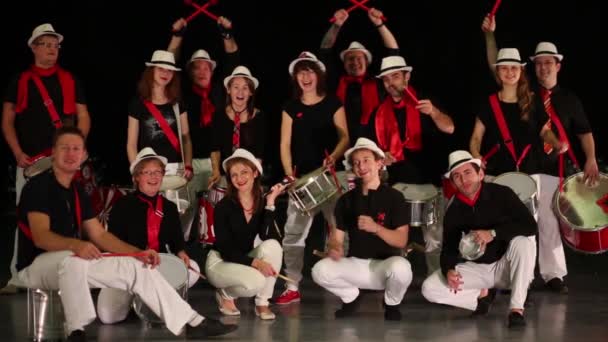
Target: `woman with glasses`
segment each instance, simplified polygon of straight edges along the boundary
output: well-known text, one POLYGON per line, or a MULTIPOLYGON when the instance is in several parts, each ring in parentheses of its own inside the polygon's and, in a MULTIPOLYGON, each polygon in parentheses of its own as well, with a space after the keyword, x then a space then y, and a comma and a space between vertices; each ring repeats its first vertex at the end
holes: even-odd
MULTIPOLYGON (((182 260, 186 266, 199 270, 198 264, 190 258, 186 251, 181 232, 179 216, 176 205, 158 193, 164 176, 167 158, 157 155, 152 148, 146 147, 139 152, 131 164, 130 169, 134 185, 135 191, 119 199, 112 208, 108 222, 108 230, 120 239, 141 249, 153 249, 161 253, 173 253, 182 260)), ((100 320, 107 325, 124 320, 128 314, 131 306, 132 294, 121 290, 106 288, 101 290, 98 298, 97 307, 100 320)), ((189 287, 193 286, 199 276, 190 271, 189 277, 189 287)))

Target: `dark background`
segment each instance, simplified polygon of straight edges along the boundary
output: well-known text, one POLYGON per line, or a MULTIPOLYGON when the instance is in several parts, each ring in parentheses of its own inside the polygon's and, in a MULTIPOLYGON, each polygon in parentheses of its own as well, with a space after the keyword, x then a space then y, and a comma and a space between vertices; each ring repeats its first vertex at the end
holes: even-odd
MULTIPOLYGON (((45 22, 51 22, 56 31, 65 36, 60 55, 60 64, 75 73, 83 82, 92 119, 92 128, 88 144, 92 156, 108 167, 100 171, 104 183, 129 184, 126 152, 127 106, 144 65, 155 49, 165 49, 169 41, 171 24, 180 16, 186 16, 194 10, 179 0, 141 1, 44 0, 4 3, 0 23, 3 34, 3 61, 0 68, 0 84, 3 88, 14 75, 32 63, 31 52, 26 42, 35 26, 45 22)), ((367 5, 380 8, 388 19, 387 25, 395 35, 408 64, 413 66, 412 84, 437 99, 456 122, 456 134, 446 143, 445 150, 467 147, 476 107, 495 87, 487 67, 481 23, 484 16, 492 7, 495 1, 392 1, 372 0, 367 5)), ((261 82, 257 95, 257 105, 267 113, 270 127, 266 159, 276 178, 281 176, 278 143, 281 105, 289 96, 288 64, 303 50, 317 51, 322 37, 329 26, 328 20, 336 9, 351 6, 347 0, 266 1, 221 0, 219 4, 210 7, 211 12, 229 17, 234 23, 235 36, 241 51, 242 61, 261 82)), ((594 131, 598 157, 607 160, 606 135, 608 131, 602 124, 604 81, 607 75, 603 56, 598 50, 605 41, 599 4, 587 2, 504 0, 499 8, 497 38, 499 47, 518 47, 524 59, 531 55, 537 42, 543 40, 554 41, 565 56, 559 83, 574 90, 582 98, 594 131)), ((336 55, 353 40, 361 41, 376 56, 372 69, 377 70, 381 49, 380 37, 363 11, 354 10, 337 38, 336 55)), ((223 49, 216 24, 201 14, 190 23, 184 42, 180 64, 197 48, 205 48, 221 63, 223 49)), ((12 154, 4 141, 0 146, 0 155, 5 165, 15 164, 12 154)), ((12 186, 13 170, 2 166, 3 189, 12 186)), ((533 68, 528 68, 528 75, 533 76, 533 68)))

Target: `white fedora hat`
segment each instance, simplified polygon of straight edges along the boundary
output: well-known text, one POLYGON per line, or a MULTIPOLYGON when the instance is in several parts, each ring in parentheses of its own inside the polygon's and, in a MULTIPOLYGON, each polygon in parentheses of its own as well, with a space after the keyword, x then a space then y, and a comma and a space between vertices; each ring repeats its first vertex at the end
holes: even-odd
POLYGON ((402 70, 405 71, 410 72, 414 69, 412 67, 407 65, 405 59, 400 56, 389 56, 382 59, 380 73, 375 77, 380 78, 386 75, 396 71, 402 70))
POLYGON ((201 60, 206 61, 211 64, 211 68, 213 72, 217 64, 215 61, 210 58, 210 56, 206 50, 200 49, 194 52, 191 57, 187 64, 189 64, 197 60, 201 60))
POLYGON ((262 166, 259 161, 252 153, 247 150, 242 148, 239 148, 235 150, 231 156, 227 158, 223 161, 222 166, 225 172, 228 173, 227 166, 228 161, 233 160, 231 159, 240 158, 245 159, 253 163, 261 175, 263 174, 263 170, 262 166))
POLYGON ((467 163, 473 163, 481 167, 481 160, 473 157, 468 151, 462 150, 458 150, 449 154, 449 164, 448 171, 443 175, 447 178, 450 178, 451 172, 456 168, 467 163))
POLYGON ((295 66, 298 62, 305 61, 310 61, 316 63, 323 72, 327 71, 326 70, 325 65, 312 53, 308 51, 302 51, 299 56, 290 63, 288 68, 289 72, 289 74, 293 76, 293 71, 295 66))
POLYGON ((503 48, 498 51, 497 60, 494 66, 505 65, 515 65, 524 66, 527 64, 522 62, 518 49, 514 48, 503 48))
POLYGON ((28 44, 29 47, 38 37, 46 35, 52 35, 58 38, 59 43, 61 43, 63 39, 63 35, 60 34, 56 32, 55 31, 53 27, 50 23, 46 23, 40 25, 35 28, 34 29, 31 36, 28 40, 27 44, 28 44))
POLYGON ((175 60, 173 53, 163 50, 155 50, 150 61, 151 62, 146 62, 145 65, 150 67, 154 66, 169 70, 180 71, 181 69, 176 67, 175 60))
POLYGON ((132 176, 135 168, 141 161, 149 159, 156 159, 162 162, 163 165, 166 166, 168 161, 165 157, 157 155, 155 151, 151 148, 149 147, 145 147, 138 153, 134 161, 130 164, 130 168, 129 169, 132 176))
POLYGON ((370 64, 372 60, 372 55, 369 50, 368 50, 360 43, 356 41, 354 41, 350 43, 349 47, 341 52, 339 56, 342 61, 344 61, 345 55, 350 52, 355 51, 360 51, 364 53, 367 59, 367 64, 370 64))
POLYGON ((350 159, 352 153, 358 150, 366 149, 372 152, 378 156, 382 159, 386 158, 385 157, 385 153, 371 140, 366 138, 358 138, 354 146, 349 149, 345 152, 345 161, 344 163, 347 169, 352 169, 352 165, 350 159))
POLYGON ((533 62, 535 58, 543 56, 548 56, 557 58, 559 62, 563 59, 563 55, 559 54, 556 45, 550 42, 541 42, 537 44, 534 55, 530 57, 530 58, 533 62))
POLYGON ((254 83, 254 89, 257 89, 259 82, 257 78, 253 77, 250 71, 247 67, 243 66, 238 66, 232 71, 231 75, 228 76, 224 78, 224 84, 225 88, 228 88, 229 81, 236 77, 242 77, 246 78, 250 80, 254 83))

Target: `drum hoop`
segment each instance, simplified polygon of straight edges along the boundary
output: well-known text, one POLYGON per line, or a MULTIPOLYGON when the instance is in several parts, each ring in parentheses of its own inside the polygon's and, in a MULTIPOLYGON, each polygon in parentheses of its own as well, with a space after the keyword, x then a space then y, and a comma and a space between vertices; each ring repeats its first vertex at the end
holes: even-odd
POLYGON ((562 241, 570 248, 575 251, 583 254, 592 255, 596 255, 604 253, 607 251, 608 251, 608 248, 605 248, 601 250, 593 252, 591 251, 584 250, 577 248, 574 246, 567 240, 562 237, 562 241))
POLYGON ((51 165, 49 165, 49 167, 42 170, 38 168, 33 172, 28 172, 28 170, 30 170, 35 166, 41 162, 47 160, 51 160, 52 156, 41 156, 32 160, 32 164, 24 169, 23 172, 24 177, 29 178, 33 177, 47 170, 52 167, 52 161, 51 161, 51 165))
MULTIPOLYGON (((408 203, 420 204, 424 204, 436 199, 437 198, 441 195, 441 191, 437 189, 433 184, 429 184, 433 186, 434 192, 431 196, 420 199, 409 199, 405 197, 404 190, 406 189, 398 189, 394 187, 393 188, 403 194, 404 198, 408 203)), ((425 185, 423 184, 407 184, 407 186, 418 185, 425 185)), ((405 185, 407 183, 400 183, 405 185)))
MULTIPOLYGON (((559 186, 556 190, 553 195, 553 209, 558 219, 561 223, 565 224, 570 228, 574 230, 586 232, 593 232, 600 231, 608 227, 608 226, 603 226, 588 228, 575 224, 569 222, 561 211, 559 207, 559 197, 560 191, 559 186)), ((584 173, 582 172, 578 172, 564 179, 563 183, 564 185, 573 179, 584 173)), ((608 174, 602 173, 600 171, 599 176, 604 177, 608 179, 608 174)), ((597 254, 595 253, 588 253, 591 254, 597 254)))
POLYGON ((511 172, 506 172, 501 174, 497 176, 496 177, 496 178, 491 182, 499 185, 507 186, 503 184, 496 183, 496 179, 497 180, 504 176, 512 175, 516 175, 520 176, 520 175, 524 176, 532 181, 534 185, 534 191, 530 196, 530 198, 539 196, 538 195, 538 185, 535 179, 528 174, 521 172, 513 171, 509 171, 511 172))
MULTIPOLYGON (((184 267, 183 268, 185 276, 185 282, 181 283, 175 288, 176 290, 181 289, 185 284, 187 287, 188 281, 188 270, 181 259, 178 257, 172 254, 168 253, 159 253, 160 261, 161 259, 161 264, 165 261, 169 261, 175 263, 175 265, 180 264, 184 267)), ((161 272, 160 264, 158 270, 160 274, 171 284, 171 282, 164 276, 166 275, 161 272)))
POLYGON ((161 185, 159 191, 173 190, 177 190, 183 188, 188 182, 186 178, 182 176, 176 175, 165 175, 161 181, 161 185), (183 181, 183 184, 179 186, 168 188, 167 185, 164 185, 165 181, 164 183, 165 178, 169 178, 170 176, 170 179, 179 179, 181 184, 183 181))

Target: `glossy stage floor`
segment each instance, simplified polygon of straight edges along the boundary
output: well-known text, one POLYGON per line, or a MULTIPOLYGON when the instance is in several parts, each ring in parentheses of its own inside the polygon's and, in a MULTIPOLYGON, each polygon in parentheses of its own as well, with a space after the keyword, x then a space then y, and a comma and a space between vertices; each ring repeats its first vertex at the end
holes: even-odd
MULTIPOLYGON (((426 271, 422 254, 413 254, 410 259, 415 275, 414 281, 408 290, 401 306, 403 317, 402 322, 385 322, 383 318, 382 297, 381 292, 365 292, 358 316, 348 319, 336 320, 332 314, 339 306, 339 300, 313 283, 308 276, 302 286, 302 303, 283 306, 271 306, 277 314, 277 320, 270 322, 262 321, 254 315, 252 300, 240 299, 237 304, 242 313, 242 317, 229 320, 239 324, 239 330, 218 339, 233 341, 406 341, 546 341, 554 342, 571 341, 599 342, 608 340, 608 254, 596 255, 586 255, 566 250, 570 274, 566 279, 571 292, 567 296, 549 292, 540 284, 538 276, 531 291, 532 304, 526 311, 527 326, 520 329, 507 329, 506 322, 509 294, 500 292, 488 316, 471 320, 469 311, 427 303, 419 292, 426 271)), ((142 322, 134 313, 125 322, 114 325, 103 325, 97 320, 86 328, 89 341, 160 341, 183 340, 183 336, 176 338, 162 326, 149 326, 142 322)), ((27 297, 24 292, 16 295, 0 296, 0 341, 27 341, 27 297)), ((189 300, 193 307, 204 315, 221 318, 213 297, 213 290, 206 282, 200 282, 189 292, 189 300)), ((9 255, 3 247, 1 281, 5 282, 9 255)), ((2 242, 12 243, 6 220, 2 219, 2 242)), ((275 294, 280 293, 283 284, 278 281, 275 294)), ((315 260, 311 257, 307 262, 308 268, 315 260)))

